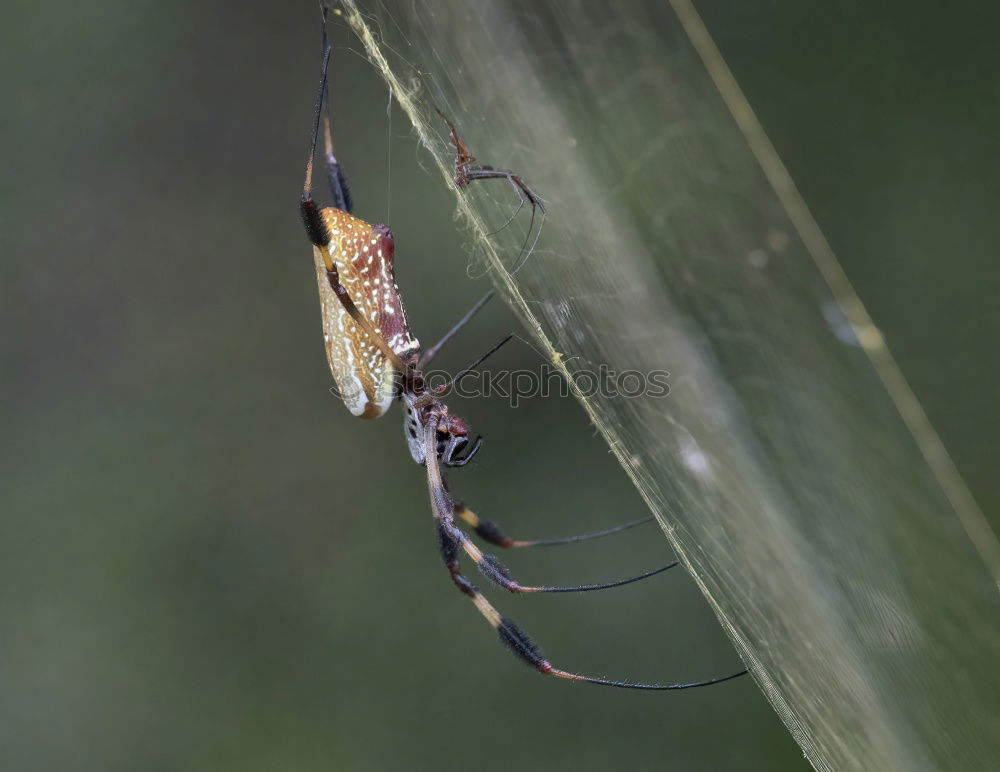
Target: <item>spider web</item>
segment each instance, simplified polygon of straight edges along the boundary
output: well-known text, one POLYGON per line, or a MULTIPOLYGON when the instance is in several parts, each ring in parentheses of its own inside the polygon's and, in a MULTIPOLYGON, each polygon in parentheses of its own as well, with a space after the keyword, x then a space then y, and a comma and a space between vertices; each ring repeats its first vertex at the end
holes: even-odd
POLYGON ((521 256, 525 222, 487 237, 508 219, 510 192, 500 186, 474 185, 458 203, 496 284, 547 357, 569 378, 606 364, 616 371, 670 371, 670 399, 578 397, 658 520, 777 712, 817 769, 985 769, 997 756, 1000 549, 688 1, 613 12, 607 4, 440 1, 361 13, 352 1, 343 11, 448 181, 453 154, 433 105, 466 126, 475 121, 476 148, 490 148, 490 161, 524 172, 545 200, 550 214, 536 249, 514 278, 507 271, 521 256))

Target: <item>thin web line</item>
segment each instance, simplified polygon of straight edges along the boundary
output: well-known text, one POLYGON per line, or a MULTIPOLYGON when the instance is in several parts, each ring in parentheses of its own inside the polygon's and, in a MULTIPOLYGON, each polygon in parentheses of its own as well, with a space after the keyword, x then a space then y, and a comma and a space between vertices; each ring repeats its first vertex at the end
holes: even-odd
POLYGON ((392 136, 392 112, 393 92, 392 85, 388 84, 388 98, 386 106, 387 122, 387 147, 386 151, 387 167, 387 177, 386 182, 387 186, 386 195, 386 222, 391 222, 391 164, 392 136))

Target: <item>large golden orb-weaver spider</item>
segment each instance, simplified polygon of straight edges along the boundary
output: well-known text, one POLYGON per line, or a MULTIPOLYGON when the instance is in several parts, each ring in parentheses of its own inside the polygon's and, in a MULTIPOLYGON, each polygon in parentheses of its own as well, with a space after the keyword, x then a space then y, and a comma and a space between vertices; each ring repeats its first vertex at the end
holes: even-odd
MULTIPOLYGON (((372 225, 351 215, 352 204, 344 174, 333 152, 329 115, 323 116, 331 47, 327 44, 324 13, 323 61, 300 211, 313 248, 321 302, 326 351, 330 368, 341 396, 351 413, 362 418, 379 418, 396 398, 405 406, 405 434, 413 460, 426 468, 430 499, 442 558, 456 587, 469 598, 505 644, 519 658, 538 672, 560 678, 625 688, 653 690, 677 690, 720 683, 745 674, 746 670, 724 677, 687 683, 667 684, 636 683, 582 675, 555 668, 515 622, 503 616, 461 571, 459 556, 464 552, 487 580, 513 593, 582 592, 625 585, 666 571, 677 562, 634 577, 605 583, 565 587, 525 586, 513 579, 505 565, 495 556, 482 552, 457 523, 463 520, 482 540, 506 548, 575 542, 612 534, 653 519, 649 517, 596 533, 554 540, 516 541, 506 537, 495 524, 481 519, 451 494, 442 469, 465 466, 481 448, 481 436, 470 442, 467 423, 452 414, 440 398, 451 384, 433 390, 425 384, 422 370, 446 341, 474 315, 491 296, 483 297, 433 348, 423 351, 410 331, 394 275, 394 240, 386 225, 372 225), (334 206, 319 209, 312 197, 313 164, 321 120, 324 125, 326 171, 334 206)), ((455 152, 455 183, 462 190, 475 180, 506 179, 522 201, 545 214, 544 204, 516 173, 477 164, 450 121, 445 118, 455 152)))

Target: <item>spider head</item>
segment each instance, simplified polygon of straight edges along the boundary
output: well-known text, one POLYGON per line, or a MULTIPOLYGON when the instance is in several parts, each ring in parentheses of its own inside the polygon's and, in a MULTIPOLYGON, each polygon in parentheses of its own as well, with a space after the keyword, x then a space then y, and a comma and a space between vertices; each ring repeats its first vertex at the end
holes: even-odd
POLYGON ((446 467, 460 467, 468 463, 478 451, 482 443, 482 436, 477 436, 470 444, 468 425, 460 418, 446 413, 440 420, 437 430, 437 452, 442 464, 446 467))

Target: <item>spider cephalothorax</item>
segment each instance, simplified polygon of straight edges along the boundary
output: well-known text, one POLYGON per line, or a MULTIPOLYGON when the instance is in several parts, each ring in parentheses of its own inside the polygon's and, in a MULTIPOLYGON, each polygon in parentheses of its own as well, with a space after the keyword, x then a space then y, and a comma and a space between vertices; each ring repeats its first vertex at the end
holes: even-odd
POLYGON ((440 463, 446 467, 460 467, 468 463, 478 451, 482 443, 482 437, 477 437, 470 442, 468 426, 465 421, 457 416, 450 414, 447 407, 428 393, 419 394, 404 388, 400 391, 405 410, 404 431, 412 458, 417 464, 425 464, 424 435, 428 424, 433 422, 436 427, 435 436, 435 445, 440 463))
MULTIPOLYGON (((474 562, 485 579, 513 593, 590 591, 620 586, 666 571, 677 562, 624 580, 567 587, 527 586, 516 581, 498 557, 482 552, 457 523, 462 520, 484 541, 505 548, 571 543, 616 533, 652 519, 647 517, 602 532, 552 540, 519 541, 507 538, 496 524, 481 519, 453 497, 443 476, 443 469, 465 466, 481 449, 481 436, 471 440, 467 423, 451 413, 441 399, 465 370, 444 387, 428 389, 421 371, 449 338, 483 306, 493 293, 481 299, 436 345, 424 352, 409 329, 394 273, 394 241, 388 226, 373 225, 354 217, 345 177, 333 152, 329 121, 325 121, 326 171, 334 205, 320 210, 311 197, 313 162, 325 96, 329 55, 324 26, 323 68, 301 205, 303 221, 313 249, 321 303, 325 345, 330 368, 340 394, 351 413, 362 418, 379 418, 397 397, 405 408, 404 431, 412 459, 426 468, 429 494, 441 555, 455 586, 466 595, 514 654, 541 673, 567 679, 627 688, 669 690, 714 684, 742 675, 745 671, 721 678, 682 684, 639 684, 581 675, 554 668, 519 627, 499 613, 474 584, 461 573, 460 558, 462 553, 474 562)), ((477 164, 450 121, 446 122, 455 152, 455 185, 462 190, 475 180, 504 179, 512 186, 523 205, 545 212, 541 199, 515 173, 477 164)), ((486 357, 510 339, 511 335, 486 353, 486 357)))

